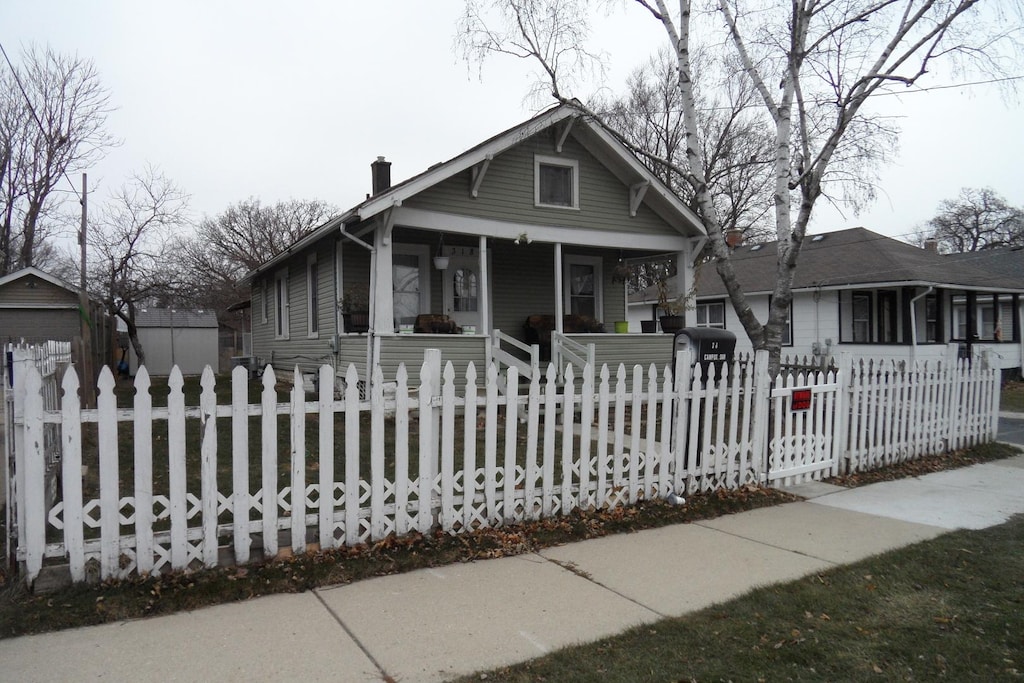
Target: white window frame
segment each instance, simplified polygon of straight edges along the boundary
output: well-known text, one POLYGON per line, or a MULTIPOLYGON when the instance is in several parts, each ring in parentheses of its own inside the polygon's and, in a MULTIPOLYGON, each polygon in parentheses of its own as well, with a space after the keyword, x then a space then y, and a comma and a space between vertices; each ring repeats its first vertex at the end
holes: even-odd
POLYGON ((695 305, 695 327, 711 329, 726 329, 725 301, 714 301, 700 302, 695 305), (709 317, 708 312, 712 306, 721 307, 721 325, 708 323, 709 317), (699 318, 701 309, 704 309, 704 315, 705 321, 702 325, 699 318))
POLYGON ((313 253, 307 256, 306 263, 306 291, 307 313, 307 338, 314 339, 319 338, 319 274, 317 264, 317 255, 313 253))
POLYGON ((275 339, 287 341, 290 337, 290 299, 288 269, 283 269, 275 273, 274 287, 275 307, 275 339))
POLYGON ((599 321, 604 319, 604 309, 603 294, 604 290, 603 265, 603 258, 596 256, 589 256, 568 254, 563 257, 563 300, 564 310, 567 315, 571 313, 571 265, 588 265, 594 267, 595 281, 595 311, 594 318, 599 321))
POLYGON ((261 323, 267 323, 269 318, 269 289, 267 277, 263 277, 261 283, 261 323))
POLYGON ((534 198, 536 207, 572 210, 579 210, 579 164, 578 160, 542 155, 534 155, 534 186, 535 194, 534 198), (572 201, 570 205, 541 203, 540 180, 540 170, 542 165, 572 168, 572 201))
MULTIPOLYGON (((419 292, 419 314, 430 313, 431 300, 430 281, 431 247, 427 245, 402 243, 404 244, 394 243, 392 249, 393 255, 413 255, 417 257, 418 263, 420 287, 419 292)), ((391 275, 393 284, 393 270, 391 275)), ((397 320, 394 328, 397 328, 397 320)))

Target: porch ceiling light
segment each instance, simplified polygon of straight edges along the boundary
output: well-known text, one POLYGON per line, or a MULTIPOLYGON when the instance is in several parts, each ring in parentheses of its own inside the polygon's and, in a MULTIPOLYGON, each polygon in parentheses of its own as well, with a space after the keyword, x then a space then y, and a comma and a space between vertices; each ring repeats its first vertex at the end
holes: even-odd
POLYGON ((446 270, 449 264, 449 257, 444 255, 443 233, 440 234, 439 243, 437 254, 433 259, 434 266, 436 269, 441 271, 446 270))

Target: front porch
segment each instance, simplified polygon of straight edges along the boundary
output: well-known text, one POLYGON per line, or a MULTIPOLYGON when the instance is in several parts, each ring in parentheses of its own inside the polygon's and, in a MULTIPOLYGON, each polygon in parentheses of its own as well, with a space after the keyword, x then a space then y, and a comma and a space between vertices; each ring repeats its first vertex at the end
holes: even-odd
MULTIPOLYGON (((404 364, 410 377, 417 377, 429 349, 440 349, 442 365, 451 362, 458 376, 463 376, 471 362, 481 376, 490 363, 496 362, 500 371, 510 366, 516 366, 525 382, 538 373, 542 376, 549 363, 540 359, 540 348, 536 345, 528 345, 500 330, 494 330, 489 334, 352 334, 339 336, 336 373, 343 377, 351 363, 355 365, 360 378, 369 378, 367 367, 379 366, 385 383, 395 382, 399 366, 404 364)), ((589 333, 556 335, 552 336, 552 361, 560 373, 571 363, 577 373, 592 357, 597 373, 603 365, 607 365, 613 377, 620 363, 626 366, 631 381, 633 365, 641 365, 646 371, 652 363, 661 371, 672 362, 673 335, 662 333, 641 334, 589 333)))

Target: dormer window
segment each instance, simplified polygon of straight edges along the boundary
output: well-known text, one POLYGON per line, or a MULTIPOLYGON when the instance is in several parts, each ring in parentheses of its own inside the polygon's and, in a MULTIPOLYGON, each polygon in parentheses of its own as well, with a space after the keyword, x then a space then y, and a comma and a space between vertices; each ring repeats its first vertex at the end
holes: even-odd
POLYGON ((579 209, 579 161, 563 159, 557 157, 535 156, 535 204, 539 207, 547 207, 579 209))

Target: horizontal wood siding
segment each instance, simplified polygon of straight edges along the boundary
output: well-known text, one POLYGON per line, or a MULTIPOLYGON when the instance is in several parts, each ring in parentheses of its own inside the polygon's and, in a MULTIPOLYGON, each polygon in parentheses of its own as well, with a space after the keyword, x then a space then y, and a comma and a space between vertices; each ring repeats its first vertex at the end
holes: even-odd
POLYGON ((674 335, 658 333, 654 334, 598 334, 566 335, 570 338, 584 344, 594 343, 596 364, 598 369, 604 364, 608 365, 613 377, 620 363, 625 365, 631 377, 633 365, 641 365, 646 370, 653 362, 662 371, 666 365, 672 362, 672 344, 674 335))
POLYGON ((405 202, 410 207, 516 222, 644 234, 678 234, 645 205, 641 205, 635 217, 629 216, 629 188, 595 158, 570 134, 560 155, 555 152, 555 130, 551 129, 537 134, 494 158, 491 162, 476 198, 470 196, 472 173, 468 170, 440 183, 405 202), (579 209, 539 208, 534 203, 534 155, 554 156, 579 162, 579 209))
POLYGON ((81 334, 81 324, 77 309, 52 310, 8 309, 0 309, 0 341, 15 341, 19 339, 69 341, 81 334))
POLYGON ((27 307, 61 305, 78 306, 78 294, 57 286, 33 275, 26 275, 11 282, 0 288, 0 306, 29 306, 27 307))
POLYGON ((481 377, 486 359, 486 346, 488 342, 487 337, 472 335, 437 335, 416 334, 412 335, 401 335, 381 336, 380 364, 386 381, 394 381, 400 363, 404 363, 410 378, 418 378, 426 349, 437 348, 441 350, 442 358, 442 366, 448 362, 452 362, 457 374, 461 376, 470 362, 474 362, 481 377))
POLYGON ((520 340, 524 339, 523 325, 527 317, 534 314, 553 314, 555 310, 554 293, 554 245, 537 243, 516 245, 510 241, 496 241, 492 246, 494 270, 492 277, 494 289, 492 293, 492 317, 494 328, 520 340))
POLYGON ((349 365, 355 365, 360 378, 367 378, 366 370, 368 346, 370 337, 366 335, 341 335, 339 339, 336 370, 336 374, 342 376, 347 372, 349 365))
MULTIPOLYGON (((298 366, 302 372, 314 372, 321 364, 337 362, 330 344, 337 330, 335 303, 339 295, 335 290, 335 239, 328 238, 295 255, 278 268, 255 279, 252 284, 252 314, 253 354, 264 362, 281 369, 289 369, 298 366), (287 268, 289 284, 289 339, 276 339, 274 287, 276 274, 287 268), (308 330, 308 310, 309 290, 307 280, 307 258, 312 253, 316 254, 317 263, 319 334, 310 338, 308 330), (266 292, 269 299, 268 314, 264 322, 262 315, 263 281, 267 283, 266 292)), ((365 284, 368 280, 368 252, 355 245, 344 245, 343 250, 343 269, 346 282, 359 282, 365 284)))

